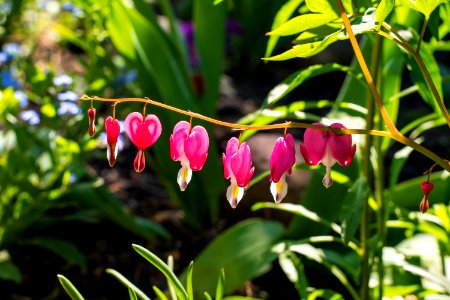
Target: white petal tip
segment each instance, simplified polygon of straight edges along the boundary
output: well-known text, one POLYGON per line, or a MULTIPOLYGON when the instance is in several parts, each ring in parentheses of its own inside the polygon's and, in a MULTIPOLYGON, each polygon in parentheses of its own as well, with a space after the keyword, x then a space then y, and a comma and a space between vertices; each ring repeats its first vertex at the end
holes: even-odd
POLYGON ((231 184, 227 189, 226 197, 232 208, 235 209, 242 198, 244 194, 244 188, 239 186, 235 184, 231 184))
POLYGON ((192 177, 192 170, 187 166, 182 166, 182 167, 179 171, 177 177, 177 182, 179 185, 181 191, 185 191, 192 177))
POLYGON ((288 185, 287 184, 285 181, 284 175, 277 183, 273 182, 271 182, 270 190, 275 202, 275 203, 279 203, 284 199, 287 194, 288 185))

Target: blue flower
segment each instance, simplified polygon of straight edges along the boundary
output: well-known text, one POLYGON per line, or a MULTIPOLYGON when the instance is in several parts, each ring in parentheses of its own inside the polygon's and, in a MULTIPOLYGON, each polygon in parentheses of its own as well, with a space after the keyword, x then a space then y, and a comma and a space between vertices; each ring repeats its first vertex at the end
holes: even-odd
POLYGON ((72 115, 76 115, 80 113, 81 113, 81 108, 76 104, 72 102, 61 102, 61 103, 57 111, 57 114, 60 115, 68 115, 68 114, 72 115))
POLYGON ((20 90, 16 90, 14 93, 14 97, 18 100, 19 100, 19 107, 23 107, 22 108, 28 105, 29 101, 28 96, 24 91, 20 90))
POLYGON ((60 101, 70 101, 74 102, 78 100, 79 98, 79 96, 74 92, 69 90, 69 91, 62 92, 58 94, 57 95, 57 99, 60 101))
POLYGON ((72 84, 73 82, 73 78, 66 74, 62 74, 62 75, 57 76, 53 78, 53 81, 54 85, 58 87, 61 86, 65 87, 72 84))
POLYGON ((32 110, 25 110, 19 113, 19 118, 28 123, 31 125, 36 125, 40 123, 40 117, 38 113, 36 111, 32 110))
POLYGON ((19 55, 21 50, 21 45, 17 43, 7 43, 2 46, 3 53, 4 52, 14 57, 19 55))
POLYGON ((7 53, 3 52, 0 52, 0 65, 4 64, 8 62, 12 59, 12 56, 7 53))
POLYGON ((11 71, 12 70, 5 70, 0 72, 1 82, 4 87, 11 87, 16 89, 17 88, 21 85, 20 84, 14 77, 11 71))

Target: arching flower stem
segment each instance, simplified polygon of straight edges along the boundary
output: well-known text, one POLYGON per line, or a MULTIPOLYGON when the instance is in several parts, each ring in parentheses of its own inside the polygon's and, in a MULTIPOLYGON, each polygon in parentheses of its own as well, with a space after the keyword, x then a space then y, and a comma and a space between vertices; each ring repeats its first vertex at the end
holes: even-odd
POLYGON ((400 134, 396 129, 396 135, 386 131, 375 130, 340 128, 331 128, 327 126, 317 126, 309 123, 295 122, 287 122, 261 126, 237 124, 218 120, 193 112, 181 109, 146 98, 118 98, 114 99, 110 98, 102 98, 95 96, 91 97, 84 94, 79 100, 86 101, 113 102, 116 105, 121 103, 130 102, 137 102, 150 104, 156 106, 211 123, 237 130, 259 130, 257 131, 278 129, 299 128, 307 129, 308 128, 329 131, 333 131, 336 135, 351 134, 361 134, 385 137, 391 138, 418 151, 440 165, 443 168, 450 173, 450 163, 449 163, 431 151, 400 134))

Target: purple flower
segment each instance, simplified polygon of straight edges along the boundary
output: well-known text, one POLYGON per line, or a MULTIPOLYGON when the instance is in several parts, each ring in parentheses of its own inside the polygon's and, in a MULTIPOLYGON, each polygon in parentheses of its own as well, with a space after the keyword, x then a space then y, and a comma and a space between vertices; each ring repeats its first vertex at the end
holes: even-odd
POLYGON ((25 110, 19 113, 19 118, 26 122, 27 122, 31 125, 36 125, 40 123, 40 117, 38 113, 36 111, 32 110, 25 110))
POLYGON ((79 98, 79 97, 75 92, 68 90, 70 91, 65 91, 58 94, 57 95, 57 99, 60 101, 70 101, 74 102, 78 100, 79 98))
POLYGON ((62 75, 57 76, 53 78, 53 82, 55 86, 59 87, 60 86, 66 87, 72 84, 73 82, 73 78, 66 74, 62 74, 62 75))
POLYGON ((28 105, 29 101, 27 94, 23 91, 21 90, 17 90, 14 92, 14 96, 18 101, 19 99, 19 107, 23 108, 24 107, 28 105))
POLYGON ((60 106, 57 111, 58 115, 68 115, 66 114, 75 115, 81 113, 81 111, 80 107, 76 104, 72 102, 61 102, 60 106))

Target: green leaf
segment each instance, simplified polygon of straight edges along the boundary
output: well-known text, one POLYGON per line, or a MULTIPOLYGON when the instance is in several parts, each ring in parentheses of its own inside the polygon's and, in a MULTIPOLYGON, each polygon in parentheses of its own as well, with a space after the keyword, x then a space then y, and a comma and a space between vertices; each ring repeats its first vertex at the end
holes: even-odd
POLYGON ((443 3, 448 2, 448 0, 402 0, 401 3, 402 3, 410 8, 415 10, 421 13, 425 16, 426 19, 430 19, 429 18, 431 14, 439 5, 443 3))
POLYGON ((213 300, 213 298, 206 292, 204 292, 204 295, 207 300, 213 300))
POLYGON ((222 300, 223 296, 223 292, 225 280, 225 272, 223 268, 220 271, 219 278, 217 283, 216 290, 215 300, 222 300))
POLYGON ((319 249, 309 244, 298 244, 296 245, 292 245, 288 247, 289 250, 300 254, 306 257, 311 260, 315 261, 329 269, 334 276, 346 287, 348 291, 352 296, 353 299, 359 299, 358 293, 354 289, 348 279, 344 272, 335 265, 329 262, 326 253, 321 249, 319 249))
MULTIPOLYGON (((411 70, 412 77, 415 83, 418 87, 418 90, 423 99, 434 111, 439 113, 440 111, 439 107, 436 101, 427 84, 423 74, 415 60, 409 55, 407 55, 407 61, 409 66, 411 70)), ((431 50, 425 43, 422 43, 420 50, 420 55, 426 67, 429 72, 433 82, 442 100, 443 95, 442 88, 442 78, 440 74, 440 70, 431 50)))
POLYGON ((301 58, 305 58, 310 57, 321 52, 327 48, 331 44, 338 40, 338 36, 340 32, 339 31, 325 37, 325 38, 320 41, 304 44, 299 45, 295 45, 292 49, 285 51, 284 53, 267 58, 263 58, 264 60, 275 61, 281 61, 290 59, 298 57, 301 58))
POLYGON ((381 24, 387 17, 391 12, 395 5, 395 1, 393 0, 381 0, 376 10, 376 22, 379 27, 381 24))
POLYGON ((342 238, 346 244, 352 239, 355 234, 360 223, 361 215, 364 204, 367 199, 369 188, 365 176, 357 179, 346 195, 343 202, 342 207, 340 214, 340 219, 342 223, 342 238))
POLYGON ((132 283, 125 277, 114 269, 106 269, 106 271, 109 275, 110 274, 120 281, 123 285, 129 289, 133 290, 138 297, 142 300, 151 300, 150 298, 146 296, 144 292, 143 292, 132 283))
POLYGON ((192 260, 191 263, 189 265, 187 273, 187 279, 186 286, 188 297, 189 300, 193 300, 194 299, 193 286, 193 282, 192 278, 194 262, 192 260))
POLYGON ((314 289, 308 296, 309 297, 305 300, 327 299, 330 300, 343 300, 345 299, 342 295, 335 291, 327 289, 314 289))
POLYGON ((283 36, 291 35, 295 34, 324 25, 336 19, 338 16, 327 14, 317 14, 305 14, 295 17, 278 27, 274 30, 268 33, 268 35, 283 36))
POLYGON ((342 232, 342 228, 338 225, 322 218, 314 212, 309 210, 303 206, 299 204, 283 203, 278 204, 266 202, 258 202, 252 206, 252 210, 255 211, 260 209, 269 208, 290 212, 299 216, 304 217, 312 221, 325 225, 340 235, 342 232))
POLYGON ((390 168, 389 187, 394 187, 398 181, 401 171, 407 160, 409 156, 412 152, 414 149, 410 147, 406 146, 400 149, 401 150, 396 151, 393 157, 390 168))
MULTIPOLYGON (((244 282, 262 274, 270 269, 272 261, 276 258, 276 254, 271 252, 271 248, 275 241, 279 239, 283 233, 283 229, 282 225, 276 222, 258 219, 250 219, 233 226, 214 239, 199 255, 195 260, 195 269, 193 275, 196 284, 194 288, 198 292, 206 290, 208 293, 212 293, 216 286, 213 274, 218 274, 222 267, 227 275, 227 279, 224 286, 225 293, 233 290, 243 285, 244 282)), ((186 270, 182 276, 186 277, 186 270)))
MULTIPOLYGON (((319 13, 337 15, 335 16, 340 16, 340 13, 336 1, 322 0, 306 0, 306 4, 308 8, 311 12, 319 13)), ((342 2, 346 11, 349 15, 353 13, 352 1, 350 0, 343 0, 342 2)))
POLYGON ((130 288, 128 289, 130 300, 138 300, 137 296, 135 292, 135 291, 130 288))
POLYGON ((0 279, 4 280, 8 280, 12 281, 16 283, 20 283, 21 281, 21 273, 18 267, 10 260, 10 256, 6 250, 2 250, 1 252, 0 250, 0 279))
POLYGON ((142 236, 147 239, 154 240, 159 237, 168 237, 170 233, 160 225, 142 217, 133 216, 116 197, 111 194, 104 186, 98 186, 92 183, 84 183, 74 186, 61 196, 61 200, 68 201, 72 201, 84 207, 93 208, 102 214, 106 218, 138 235, 142 236))
MULTIPOLYGON (((273 30, 277 28, 286 22, 296 10, 300 4, 304 2, 304 0, 290 0, 282 6, 279 10, 275 16, 271 30, 272 29, 273 30)), ((279 37, 277 36, 269 36, 269 38, 266 49, 265 56, 265 57, 269 57, 272 54, 276 44, 278 41, 279 37)))
MULTIPOLYGON (((178 300, 175 289, 174 288, 170 283, 168 280, 167 283, 171 299, 172 300, 178 300)), ((167 261, 167 265, 169 269, 173 272, 174 268, 174 264, 173 257, 172 255, 169 255, 167 261)), ((189 289, 189 285, 187 288, 189 289)))
POLYGON ((219 96, 219 89, 220 77, 223 71, 224 65, 225 43, 225 30, 227 7, 226 3, 222 3, 215 5, 210 1, 197 0, 193 0, 193 19, 195 31, 194 39, 197 47, 199 56, 201 73, 205 82, 205 93, 202 97, 202 111, 207 115, 213 117, 216 113, 216 103, 219 96))
POLYGON ((299 295, 300 299, 306 299, 308 293, 306 289, 309 285, 306 278, 305 274, 304 267, 301 261, 293 252, 289 251, 285 251, 278 256, 279 263, 281 268, 288 278, 295 286, 299 295))
POLYGON ((67 261, 76 264, 80 266, 84 266, 86 262, 86 258, 80 251, 76 245, 68 241, 64 240, 46 237, 37 237, 30 240, 22 241, 26 244, 30 244, 38 246, 49 250, 58 255, 67 261))
POLYGON ((84 298, 76 288, 70 281, 70 280, 65 277, 65 276, 58 274, 57 276, 60 283, 66 292, 71 298, 73 300, 84 300, 84 298))
POLYGON ((315 77, 333 72, 338 71, 346 72, 350 74, 351 70, 349 67, 334 63, 328 63, 330 64, 318 65, 314 65, 302 70, 295 72, 289 76, 276 86, 269 92, 262 105, 262 109, 263 108, 270 106, 276 103, 291 92, 293 90, 298 87, 307 80, 315 77))
POLYGON ((169 300, 169 298, 156 286, 154 286, 152 287, 155 293, 159 300, 169 300))
POLYGON ((157 268, 161 271, 173 287, 179 299, 184 300, 188 300, 188 295, 186 291, 182 285, 180 281, 176 276, 165 263, 154 254, 148 250, 141 246, 133 244, 133 249, 157 268))

